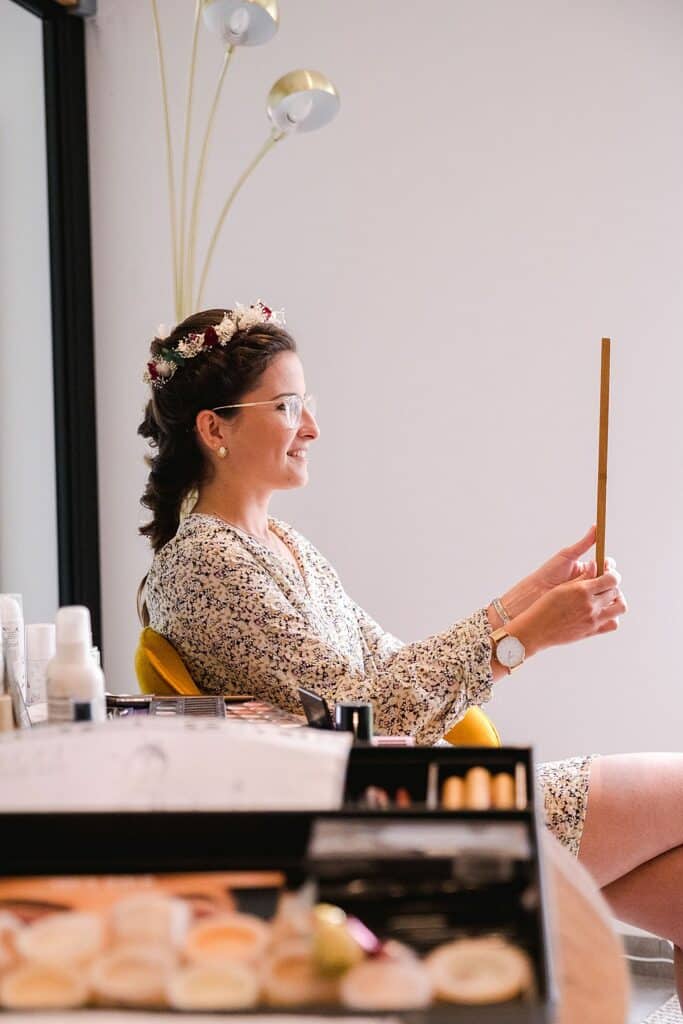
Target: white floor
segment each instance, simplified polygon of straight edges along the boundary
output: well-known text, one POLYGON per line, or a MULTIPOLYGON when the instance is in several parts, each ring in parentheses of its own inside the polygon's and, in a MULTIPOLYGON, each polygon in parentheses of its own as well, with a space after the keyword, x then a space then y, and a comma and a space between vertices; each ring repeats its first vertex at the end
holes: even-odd
POLYGON ((630 925, 615 921, 615 926, 623 941, 625 950, 628 955, 631 978, 631 1002, 628 1024, 639 1024, 669 999, 674 993, 672 951, 671 944, 647 932, 630 925))
POLYGON ((674 991, 672 982, 664 978, 653 978, 638 974, 632 976, 632 983, 631 1006, 628 1020, 629 1024, 639 1024, 655 1010, 670 998, 674 991))

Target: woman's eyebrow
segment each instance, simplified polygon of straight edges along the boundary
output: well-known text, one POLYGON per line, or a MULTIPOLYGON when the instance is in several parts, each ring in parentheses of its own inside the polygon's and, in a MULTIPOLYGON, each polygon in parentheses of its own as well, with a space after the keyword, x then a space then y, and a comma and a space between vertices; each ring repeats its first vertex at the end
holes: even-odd
POLYGON ((280 398, 287 397, 294 397, 292 396, 302 397, 296 392, 290 392, 286 393, 282 393, 275 396, 270 401, 274 401, 280 398))

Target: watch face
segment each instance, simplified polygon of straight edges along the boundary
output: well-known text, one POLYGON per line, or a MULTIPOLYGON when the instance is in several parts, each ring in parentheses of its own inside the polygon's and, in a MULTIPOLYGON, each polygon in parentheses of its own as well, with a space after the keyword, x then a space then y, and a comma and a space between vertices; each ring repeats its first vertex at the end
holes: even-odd
POLYGON ((521 664, 525 656, 525 648, 519 639, 511 635, 507 635, 498 642, 496 650, 496 658, 503 666, 512 669, 521 664))

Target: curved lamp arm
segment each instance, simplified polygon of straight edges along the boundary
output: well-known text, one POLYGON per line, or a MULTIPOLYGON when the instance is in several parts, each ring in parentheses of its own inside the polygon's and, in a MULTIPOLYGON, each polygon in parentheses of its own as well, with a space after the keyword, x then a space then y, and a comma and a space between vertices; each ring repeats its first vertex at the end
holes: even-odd
POLYGON ((164 119, 165 138, 168 184, 173 268, 173 282, 174 302, 176 321, 180 320, 181 309, 180 304, 180 272, 179 268, 180 256, 178 245, 178 233, 175 180, 166 75, 160 24, 156 0, 151 0, 156 46, 160 73, 164 119))
POLYGON ((194 17, 190 64, 189 69, 185 110, 184 133, 181 177, 180 200, 179 263, 180 285, 180 298, 181 318, 187 305, 186 282, 184 271, 185 259, 186 225, 187 190, 189 147, 191 132, 192 109, 194 90, 194 79, 196 67, 198 37, 201 9, 201 0, 196 0, 194 17))
POLYGON ((195 308, 200 308, 201 301, 208 272, 215 247, 226 217, 234 200, 242 187, 251 174, 266 155, 284 135, 274 131, 267 140, 239 178, 226 200, 211 238, 202 270, 195 304, 195 308))
MULTIPOLYGON (((189 227, 189 233, 185 274, 187 283, 186 292, 187 299, 191 300, 194 289, 194 278, 198 217, 207 156, 210 139, 221 93, 223 84, 235 47, 231 45, 226 49, 216 89, 210 110, 200 155, 197 173, 194 187, 189 227)), ((182 313, 183 317, 188 315, 192 310, 183 308, 182 313)))

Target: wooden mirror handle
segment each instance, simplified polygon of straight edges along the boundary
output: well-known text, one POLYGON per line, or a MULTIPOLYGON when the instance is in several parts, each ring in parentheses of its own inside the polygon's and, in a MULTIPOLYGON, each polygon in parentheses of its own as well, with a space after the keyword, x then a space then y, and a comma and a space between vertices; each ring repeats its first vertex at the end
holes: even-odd
POLYGON ((607 470, 610 380, 610 347, 611 343, 609 338, 603 338, 601 352, 600 410, 599 431, 598 460, 597 501, 596 556, 597 576, 602 575, 604 571, 605 555, 606 508, 607 494, 607 470))

